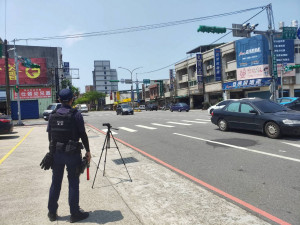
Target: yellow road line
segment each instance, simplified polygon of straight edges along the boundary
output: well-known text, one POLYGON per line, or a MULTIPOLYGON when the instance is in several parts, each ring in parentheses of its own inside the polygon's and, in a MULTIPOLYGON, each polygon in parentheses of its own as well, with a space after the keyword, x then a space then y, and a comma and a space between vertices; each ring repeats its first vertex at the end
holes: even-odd
POLYGON ((32 131, 34 128, 30 128, 32 129, 24 136, 20 142, 7 153, 0 161, 0 166, 4 160, 19 146, 27 137, 32 131))

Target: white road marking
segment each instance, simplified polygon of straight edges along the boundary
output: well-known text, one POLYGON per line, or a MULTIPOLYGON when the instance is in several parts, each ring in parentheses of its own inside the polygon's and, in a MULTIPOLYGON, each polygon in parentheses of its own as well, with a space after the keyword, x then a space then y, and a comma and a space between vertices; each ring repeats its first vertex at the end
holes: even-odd
POLYGON ((184 123, 172 122, 166 122, 169 123, 181 125, 192 125, 190 124, 184 123))
POLYGON ((300 148, 300 144, 289 143, 287 142, 282 142, 282 143, 290 145, 296 147, 300 148))
POLYGON ((175 127, 171 125, 167 125, 155 123, 150 123, 153 125, 165 127, 175 127))
POLYGON ((196 123, 206 124, 208 122, 197 121, 183 120, 181 120, 185 122, 196 123))
POLYGON ((135 125, 135 126, 143 128, 152 130, 157 129, 157 128, 145 126, 143 125, 135 125))
POLYGON ((125 127, 120 127, 118 128, 129 132, 137 132, 137 130, 132 129, 125 127))
MULTIPOLYGON (((108 129, 104 129, 101 131, 105 131, 103 132, 107 133, 108 129)), ((113 135, 118 134, 116 132, 112 131, 111 131, 113 135)))
POLYGON ((190 138, 203 141, 212 143, 221 145, 226 146, 233 148, 251 152, 261 154, 278 158, 280 158, 292 161, 299 162, 300 162, 300 159, 299 159, 288 157, 283 156, 270 153, 260 151, 246 148, 244 147, 228 144, 220 142, 213 141, 201 138, 191 136, 177 133, 172 133, 176 135, 190 138))
POLYGON ((211 122, 211 120, 201 119, 195 119, 197 120, 204 121, 211 122))

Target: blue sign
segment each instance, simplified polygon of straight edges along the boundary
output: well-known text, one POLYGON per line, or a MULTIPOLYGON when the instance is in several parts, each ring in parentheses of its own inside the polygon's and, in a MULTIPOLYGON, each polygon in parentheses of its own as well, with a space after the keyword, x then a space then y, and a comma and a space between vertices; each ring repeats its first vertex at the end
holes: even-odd
POLYGON ((276 56, 276 60, 277 64, 290 63, 294 63, 294 40, 289 40, 277 39, 279 40, 274 40, 274 53, 276 56))
POLYGON ((63 72, 64 72, 64 76, 69 76, 70 75, 69 72, 69 62, 64 62, 64 63, 63 67, 64 65, 63 72))
POLYGON ((221 50, 219 48, 215 48, 214 50, 215 70, 215 81, 221 81, 222 79, 222 69, 221 54, 221 50))
POLYGON ((236 54, 237 68, 242 68, 260 65, 267 64, 268 64, 268 57, 269 51, 268 43, 267 39, 263 36, 262 35, 258 35, 256 36, 235 41, 236 54))
POLYGON ((203 55, 201 54, 196 54, 196 66, 197 76, 198 74, 197 78, 198 84, 201 83, 203 83, 203 55))
POLYGON ((170 87, 170 90, 173 90, 174 77, 173 74, 173 69, 170 69, 169 72, 170 87))
MULTIPOLYGON (((273 78, 260 78, 256 79, 244 80, 231 82, 223 83, 222 88, 223 90, 238 89, 253 87, 257 87, 268 86, 271 84, 271 79, 273 78)), ((280 84, 280 79, 278 79, 277 82, 277 84, 280 84)))

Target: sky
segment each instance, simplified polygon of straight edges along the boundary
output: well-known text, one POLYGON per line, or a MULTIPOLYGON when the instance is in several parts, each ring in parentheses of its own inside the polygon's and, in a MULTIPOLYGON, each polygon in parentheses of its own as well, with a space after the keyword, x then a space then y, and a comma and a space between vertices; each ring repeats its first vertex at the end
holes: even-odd
MULTIPOLYGON (((0 36, 4 41, 5 37, 12 45, 12 39, 25 39, 104 31, 184 20, 226 13, 264 6, 272 3, 273 14, 276 30, 280 21, 285 22, 285 26, 290 26, 292 20, 297 20, 300 24, 300 0, 267 0, 229 0, 225 1, 221 0, 208 1, 200 0, 93 0, 86 1, 72 0, 53 0, 49 1, 41 0, 0 0, 0 36)), ((85 85, 93 85, 92 73, 94 66, 94 60, 110 60, 112 69, 117 69, 119 79, 130 79, 130 73, 117 67, 122 67, 132 70, 138 67, 143 67, 133 72, 133 79, 141 80, 146 79, 167 79, 169 75, 169 69, 175 69, 174 63, 191 56, 187 52, 201 45, 209 45, 224 35, 221 34, 197 33, 199 25, 231 27, 233 23, 240 24, 253 17, 249 22, 253 24, 259 24, 256 30, 268 30, 267 11, 260 12, 261 8, 243 13, 173 26, 141 31, 72 39, 35 41, 31 40, 15 42, 22 45, 62 47, 63 61, 70 63, 70 67, 79 69, 79 79, 73 79, 73 85, 80 88, 81 92, 85 92, 85 85), (164 67, 165 69, 157 70, 164 67), (154 70, 158 71, 149 73, 154 70)), ((218 43, 229 42, 239 39, 230 34, 216 42, 218 43)), ((130 84, 119 84, 119 90, 130 90, 130 84)))

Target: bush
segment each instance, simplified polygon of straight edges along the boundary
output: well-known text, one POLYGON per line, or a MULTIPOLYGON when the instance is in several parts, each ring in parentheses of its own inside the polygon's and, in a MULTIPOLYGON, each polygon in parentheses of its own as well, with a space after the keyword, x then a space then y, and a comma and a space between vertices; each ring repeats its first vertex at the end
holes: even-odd
POLYGON ((203 102, 202 105, 202 109, 205 110, 206 110, 211 106, 209 102, 203 102))

